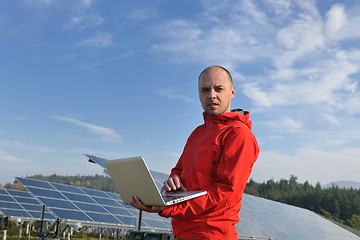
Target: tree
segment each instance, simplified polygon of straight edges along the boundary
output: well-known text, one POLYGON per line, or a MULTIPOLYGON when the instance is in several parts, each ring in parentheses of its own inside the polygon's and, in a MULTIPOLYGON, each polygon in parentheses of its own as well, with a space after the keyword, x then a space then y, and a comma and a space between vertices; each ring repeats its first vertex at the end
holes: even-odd
POLYGON ((356 215, 354 214, 348 221, 348 225, 356 229, 360 229, 360 215, 356 215))

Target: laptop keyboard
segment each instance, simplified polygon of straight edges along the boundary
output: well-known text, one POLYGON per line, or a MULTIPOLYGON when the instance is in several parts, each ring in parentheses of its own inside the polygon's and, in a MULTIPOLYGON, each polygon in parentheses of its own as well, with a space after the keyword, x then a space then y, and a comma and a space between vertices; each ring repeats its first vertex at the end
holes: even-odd
POLYGON ((183 195, 169 195, 171 196, 167 195, 169 196, 163 196, 164 200, 167 201, 175 200, 181 198, 185 196, 183 195))

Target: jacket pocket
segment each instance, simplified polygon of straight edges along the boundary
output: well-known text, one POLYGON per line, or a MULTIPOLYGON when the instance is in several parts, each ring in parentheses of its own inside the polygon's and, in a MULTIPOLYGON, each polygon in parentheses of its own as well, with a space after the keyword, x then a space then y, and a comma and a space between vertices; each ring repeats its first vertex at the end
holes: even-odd
POLYGON ((212 153, 211 166, 210 177, 210 181, 209 185, 213 184, 217 177, 217 170, 218 166, 222 160, 221 157, 221 148, 218 146, 214 146, 213 149, 212 153))

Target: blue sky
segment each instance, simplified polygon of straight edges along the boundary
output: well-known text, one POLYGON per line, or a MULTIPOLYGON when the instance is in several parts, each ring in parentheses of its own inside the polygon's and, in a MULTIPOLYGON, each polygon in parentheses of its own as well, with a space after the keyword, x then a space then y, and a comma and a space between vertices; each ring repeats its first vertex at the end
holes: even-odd
POLYGON ((302 183, 306 180, 313 184, 342 180, 360 181, 360 93, 358 84, 360 76, 360 1, 308 0, 251 0, 167 1, 161 0, 143 1, 57 0, 0 0, 0 179, 1 184, 14 181, 14 177, 38 174, 83 175, 102 174, 100 167, 89 163, 82 154, 87 153, 110 159, 142 155, 151 169, 167 173, 176 162, 191 131, 202 122, 202 110, 197 93, 197 76, 208 65, 223 65, 232 72, 237 93, 231 107, 249 110, 254 132, 262 150, 251 175, 255 181, 277 180, 295 175, 302 183))

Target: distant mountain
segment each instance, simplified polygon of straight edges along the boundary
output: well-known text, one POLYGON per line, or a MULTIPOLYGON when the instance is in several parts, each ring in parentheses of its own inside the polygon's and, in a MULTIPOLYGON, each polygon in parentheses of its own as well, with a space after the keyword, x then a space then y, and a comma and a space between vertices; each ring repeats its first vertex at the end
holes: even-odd
POLYGON ((340 188, 350 189, 351 188, 356 189, 360 189, 360 182, 354 181, 338 181, 330 183, 329 183, 322 186, 322 188, 329 188, 333 186, 334 184, 334 186, 338 186, 340 188))

